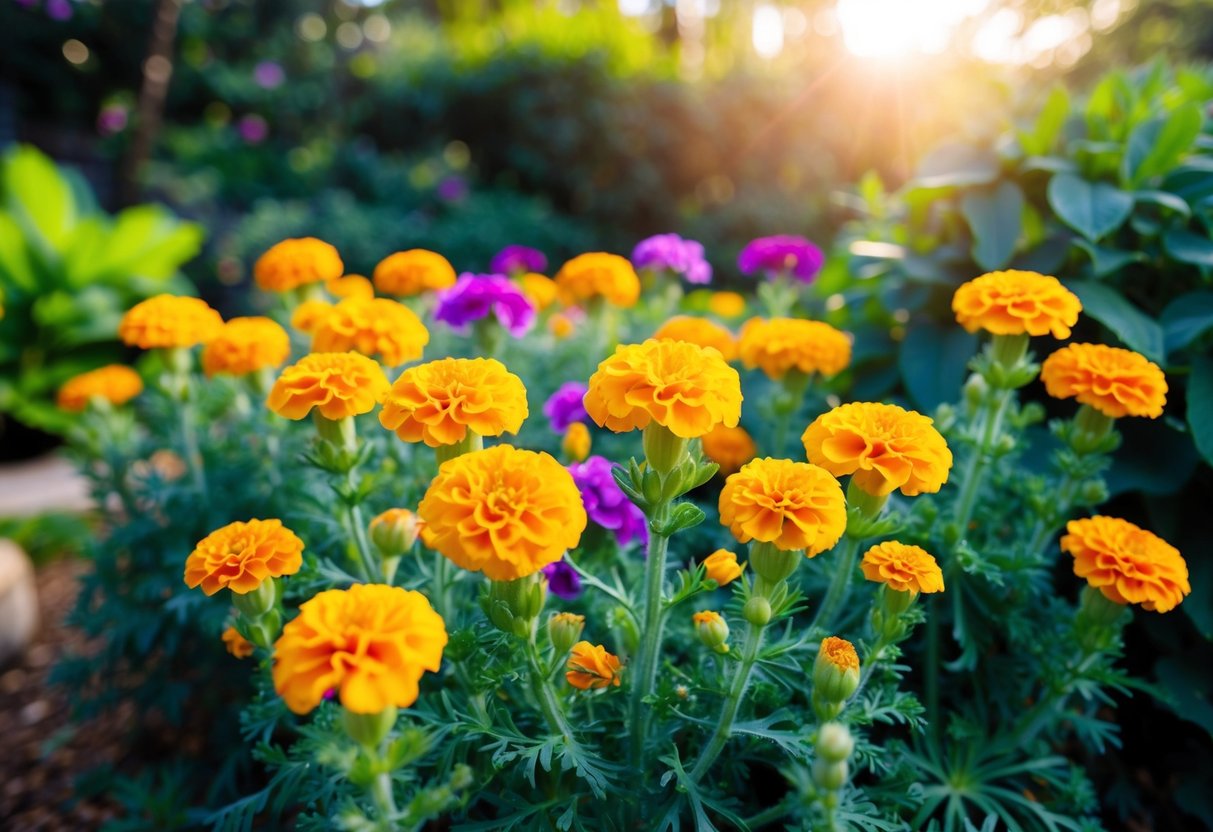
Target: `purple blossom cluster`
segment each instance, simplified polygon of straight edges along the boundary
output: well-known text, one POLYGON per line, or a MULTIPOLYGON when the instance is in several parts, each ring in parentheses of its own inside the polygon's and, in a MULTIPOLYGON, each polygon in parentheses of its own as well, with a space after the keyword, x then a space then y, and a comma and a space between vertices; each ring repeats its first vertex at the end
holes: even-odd
POLYGON ((472 322, 494 315, 499 323, 514 337, 521 337, 529 330, 535 320, 535 307, 517 285, 504 276, 497 274, 480 275, 463 273, 454 285, 439 294, 434 318, 446 323, 459 332, 464 333, 472 322))
POLYGON ((570 464, 568 468, 581 494, 588 517, 602 527, 612 531, 618 543, 624 545, 634 540, 644 543, 649 539, 644 513, 626 497, 613 478, 611 462, 604 457, 592 455, 583 462, 570 464))
POLYGON ((548 588, 555 595, 566 600, 576 599, 581 593, 582 589, 579 575, 566 559, 562 559, 543 567, 542 571, 548 581, 548 588))
POLYGON ((573 422, 588 422, 588 415, 584 407, 583 400, 588 388, 586 384, 575 381, 570 381, 561 385, 547 400, 543 406, 543 411, 549 420, 553 433, 564 434, 573 422))
POLYGON ((738 264, 740 271, 747 275, 763 272, 769 277, 781 274, 787 274, 807 284, 814 279, 824 263, 824 255, 820 248, 803 237, 790 235, 777 235, 755 239, 745 246, 739 255, 738 264))
POLYGON ((531 247, 516 244, 506 246, 491 259, 490 270, 495 273, 509 275, 517 273, 544 272, 547 265, 547 259, 543 252, 531 247))
POLYGON ((634 249, 631 258, 633 264, 638 270, 667 271, 682 275, 690 284, 709 284, 712 277, 712 266, 704 259, 704 247, 699 242, 685 239, 673 233, 652 236, 638 243, 634 249))

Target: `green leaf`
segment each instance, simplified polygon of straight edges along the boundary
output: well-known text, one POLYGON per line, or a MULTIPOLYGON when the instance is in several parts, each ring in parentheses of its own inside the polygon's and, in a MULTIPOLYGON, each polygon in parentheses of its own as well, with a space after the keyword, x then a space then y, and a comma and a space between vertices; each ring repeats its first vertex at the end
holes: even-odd
POLYGON ((13 217, 31 234, 35 236, 44 254, 61 251, 76 220, 76 205, 69 185, 49 158, 31 146, 20 146, 5 156, 0 173, 0 190, 3 194, 4 204, 13 217))
POLYGON ((961 200, 961 211, 969 225, 974 238, 972 252, 974 260, 986 271, 994 271, 1004 267, 1013 254, 1022 229, 1023 193, 1016 184, 1004 181, 994 190, 983 189, 968 192, 961 200))
POLYGON ((1198 457, 1193 448, 1191 436, 1172 427, 1165 417, 1160 419, 1128 418, 1118 420, 1117 428, 1124 440, 1115 454, 1106 478, 1109 494, 1113 496, 1127 492, 1138 491, 1157 496, 1168 496, 1177 493, 1189 479, 1198 462, 1198 457))
POLYGON ((1152 178, 1169 172, 1189 150, 1200 132, 1203 120, 1200 107, 1193 102, 1177 108, 1165 117, 1151 119, 1135 127, 1130 135, 1122 161, 1121 176, 1122 183, 1129 187, 1135 187, 1152 178))
POLYGON ((910 396, 921 410, 930 411, 940 404, 954 399, 966 376, 968 362, 977 349, 977 337, 957 327, 938 327, 923 323, 908 328, 906 337, 902 343, 899 358, 900 371, 910 396))
POLYGON ((1201 290, 1187 293, 1176 298, 1169 303, 1160 316, 1160 323, 1163 327, 1165 348, 1168 354, 1187 347, 1203 334, 1213 328, 1213 292, 1201 290))
POLYGON ((924 158, 919 167, 915 179, 911 184, 915 188, 929 189, 962 186, 990 184, 997 178, 999 171, 998 159, 994 152, 969 145, 947 144, 935 149, 924 158))
POLYGON ((1062 221, 1092 241, 1099 239, 1120 227, 1132 212, 1134 201, 1132 195, 1106 183, 1092 183, 1071 174, 1060 174, 1053 177, 1048 185, 1047 194, 1049 203, 1062 221))
POLYGON ((1020 133, 1020 144, 1025 154, 1031 156, 1043 156, 1052 150, 1063 128, 1070 109, 1070 98, 1064 86, 1055 85, 1049 94, 1031 131, 1020 133))
POLYGON ((1206 462, 1213 465, 1213 357, 1206 355, 1196 357, 1193 363, 1187 391, 1187 420, 1196 447, 1206 462))
POLYGON ((1092 262, 1092 272, 1097 277, 1103 277, 1116 272, 1133 262, 1144 260, 1145 256, 1139 252, 1132 252, 1102 247, 1082 238, 1075 238, 1072 243, 1082 249, 1089 255, 1092 262))
POLYGON ((1090 281, 1073 281, 1066 284, 1079 298, 1083 305, 1083 313, 1102 323, 1126 345, 1156 362, 1162 363, 1165 358, 1163 331, 1160 325, 1127 300, 1116 290, 1106 285, 1090 281))
POLYGON ((1152 203, 1158 206, 1179 214, 1186 218, 1191 216, 1191 209, 1186 200, 1175 194, 1160 190, 1139 190, 1132 195, 1137 203, 1152 203))
POLYGON ((1173 228, 1166 231, 1163 236, 1163 247, 1167 254, 1177 260, 1194 265, 1205 267, 1213 266, 1213 241, 1208 236, 1197 234, 1185 228, 1173 228))

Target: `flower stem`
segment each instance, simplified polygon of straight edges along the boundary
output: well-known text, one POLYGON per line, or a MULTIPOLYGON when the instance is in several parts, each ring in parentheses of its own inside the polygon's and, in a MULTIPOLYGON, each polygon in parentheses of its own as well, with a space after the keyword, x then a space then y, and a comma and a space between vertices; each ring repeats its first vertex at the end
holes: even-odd
POLYGON ((715 732, 689 775, 692 782, 697 782, 704 776, 720 754, 730 737, 732 728, 743 695, 748 685, 752 670, 756 661, 765 627, 750 623, 748 627, 741 661, 724 702, 715 732))
POLYGON ((575 744, 571 728, 566 720, 559 702, 543 668, 535 641, 535 632, 533 627, 525 648, 530 666, 532 689, 550 729, 561 736, 568 744, 575 744))
POLYGON ((358 493, 359 481, 356 467, 347 472, 347 486, 351 496, 351 501, 346 501, 344 513, 347 526, 354 543, 359 569, 367 582, 379 582, 381 578, 378 559, 374 556, 368 539, 360 505, 352 501, 352 497, 358 493))
POLYGON ((939 653, 940 643, 939 608, 941 605, 938 601, 932 600, 927 611, 927 622, 925 666, 925 691, 927 718, 930 729, 939 737, 940 700, 939 679, 941 666, 939 653))
POLYGON ((1001 429, 1002 422, 1014 394, 1014 389, 998 389, 994 395, 993 407, 983 403, 978 419, 979 439, 968 460, 961 485, 961 490, 955 505, 954 518, 962 539, 966 535, 982 482, 989 464, 991 451, 1001 429))
POLYGON ((649 711, 644 708, 643 701, 653 690, 661 645, 664 620, 663 589, 666 554, 668 549, 668 537, 652 531, 652 526, 664 521, 670 510, 669 503, 655 507, 653 514, 645 567, 645 588, 643 626, 636 664, 637 669, 631 681, 630 721, 632 759, 638 770, 643 770, 645 740, 647 733, 649 711))
POLYGON ((848 534, 844 536, 838 560, 838 565, 833 575, 825 596, 809 628, 810 633, 825 631, 831 623, 838 606, 846 597, 854 569, 860 541, 857 537, 848 534))
POLYGON ((208 497, 207 480, 203 460, 197 438, 197 423, 191 393, 191 387, 188 376, 184 376, 179 383, 178 409, 180 420, 181 441, 187 464, 190 468, 195 488, 204 503, 208 497))
POLYGON ((373 800, 384 824, 387 829, 395 828, 392 820, 397 812, 392 791, 391 776, 389 772, 380 772, 375 776, 370 788, 373 800))

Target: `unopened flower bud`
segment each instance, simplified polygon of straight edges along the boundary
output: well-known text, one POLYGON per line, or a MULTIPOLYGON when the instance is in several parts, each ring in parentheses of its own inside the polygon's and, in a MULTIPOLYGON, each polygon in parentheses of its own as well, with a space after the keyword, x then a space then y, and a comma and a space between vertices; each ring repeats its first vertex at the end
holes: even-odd
POLYGON ((829 762, 842 762, 848 760, 854 749, 854 739, 848 727, 841 723, 832 721, 821 724, 815 748, 818 756, 829 762))
POLYGON ((253 621, 265 615, 273 609, 278 599, 278 590, 277 581, 271 577, 267 577, 254 589, 246 593, 232 592, 232 602, 237 609, 246 619, 253 621))
POLYGON ((575 643, 579 642, 584 626, 585 620, 584 616, 567 612, 561 612, 552 615, 548 621, 548 631, 550 641, 556 653, 563 654, 569 651, 575 643))
POLYGON ((541 573, 536 573, 530 576, 510 581, 490 581, 488 593, 485 600, 486 614, 497 628, 521 637, 525 636, 530 632, 532 623, 541 612, 545 599, 545 588, 541 573))
POLYGON ((663 473, 671 471, 687 457, 687 440, 677 436, 668 429, 654 421, 644 428, 642 437, 644 453, 649 466, 654 470, 663 473))
POLYGON ((1106 483, 1102 480, 1090 480, 1083 484, 1080 490, 1080 500, 1083 505, 1099 505, 1108 499, 1108 489, 1106 483))
POLYGON ((717 611, 701 611, 693 614, 692 619, 701 642, 707 647, 718 653, 723 654, 729 652, 728 640, 730 631, 727 622, 717 611))
POLYGON ((966 405, 971 409, 975 409, 981 405, 989 391, 989 385, 981 375, 975 373, 970 375, 963 387, 963 394, 966 405))
POLYGON ((774 585, 785 580, 792 575, 803 558, 802 550, 783 551, 775 547, 774 544, 755 541, 750 545, 750 557, 749 562, 754 572, 763 578, 768 585, 774 585))
POLYGON ((814 665, 812 702, 821 719, 833 719, 841 713, 846 701, 857 690, 860 679, 860 666, 858 656, 853 645, 844 639, 833 637, 824 638, 814 665))
POLYGON ((771 605, 767 598, 759 595, 755 595, 748 599, 743 608, 743 616, 750 624, 760 627, 767 625, 772 617, 772 610, 771 605))
POLYGON ((461 791, 471 786, 474 781, 474 771, 468 764, 459 763, 453 769, 448 784, 451 789, 455 791, 461 791))
POLYGON ((828 791, 839 791, 845 786, 849 773, 848 763, 844 761, 836 762, 829 762, 821 758, 813 761, 812 770, 813 780, 820 789, 828 791))
POLYGON ((581 422, 573 422, 569 426, 562 440, 562 451, 567 458, 573 461, 579 462, 583 461, 589 456, 592 444, 591 435, 587 426, 581 422))
POLYGON ((342 724, 347 735, 356 742, 368 748, 376 748, 388 735, 395 723, 397 716, 397 706, 389 705, 380 712, 368 714, 356 713, 343 708, 342 717, 342 724))
POLYGON ((745 564, 739 565, 736 554, 725 549, 718 549, 706 558, 703 562, 707 578, 715 581, 718 586, 724 586, 731 582, 741 575, 745 564))
POLYGON ((384 558, 397 557, 409 552, 412 548, 418 536, 418 519, 413 512, 402 508, 392 508, 375 517, 369 524, 369 537, 384 558))

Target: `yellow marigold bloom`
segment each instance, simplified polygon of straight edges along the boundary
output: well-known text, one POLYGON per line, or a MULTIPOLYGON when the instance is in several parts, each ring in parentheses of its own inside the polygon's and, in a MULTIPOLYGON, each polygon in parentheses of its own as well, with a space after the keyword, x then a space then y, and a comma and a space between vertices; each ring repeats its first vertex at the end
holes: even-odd
POLYGON ((560 313, 556 313, 551 316, 548 323, 549 329, 557 339, 563 339, 568 337, 575 331, 575 325, 572 319, 567 315, 560 313))
POLYGON ((660 341, 651 339, 641 344, 620 345, 612 356, 602 361, 589 381, 584 403, 588 415, 600 426, 619 432, 645 428, 653 420, 680 438, 700 437, 721 423, 733 428, 739 421, 742 398, 739 375, 716 350, 678 341, 660 341))
POLYGON ((565 263, 555 277, 561 299, 567 305, 582 303, 596 297, 601 297, 607 302, 618 307, 631 307, 638 301, 640 292, 639 279, 631 263, 626 258, 608 253, 594 252, 580 255, 565 263))
POLYGON ((319 239, 308 237, 282 240, 262 254, 253 267, 255 280, 261 290, 283 292, 309 284, 328 281, 343 276, 344 265, 335 247, 319 239))
POLYGON ((908 545, 895 541, 887 541, 873 546, 864 554, 861 564, 862 572, 867 580, 886 584, 891 589, 899 592, 932 593, 945 591, 942 572, 933 556, 918 546, 908 545))
POLYGON ((988 273, 963 284, 954 293, 952 308, 959 323, 969 332, 984 330, 996 335, 1013 335, 1026 334, 1036 336, 1050 334, 1059 339, 1068 338, 1082 308, 1081 301, 1056 278, 1034 272, 1012 270, 988 273))
POLYGON ((1162 414, 1168 388, 1164 373, 1157 365, 1134 351, 1097 344, 1071 344, 1052 353, 1042 364, 1041 378, 1049 395, 1058 398, 1074 398, 1109 417, 1140 416, 1156 418, 1162 414))
POLYGON ((278 519, 260 520, 254 519, 246 522, 234 522, 211 533, 198 543, 186 560, 184 576, 185 583, 191 588, 200 587, 208 597, 225 588, 242 595, 254 591, 267 579, 296 573, 302 565, 303 542, 278 519))
POLYGON ((703 644, 716 652, 724 654, 729 652, 728 640, 730 632, 727 622, 718 612, 710 610, 696 611, 692 616, 692 622, 698 636, 703 644))
POLYGON ((333 310, 333 304, 323 300, 314 299, 302 302, 295 307, 290 320, 291 327, 297 331, 309 334, 314 334, 320 324, 333 310))
POLYGON ((314 353, 283 369, 270 392, 267 404, 272 411, 286 418, 298 420, 304 418, 315 408, 326 418, 334 421, 368 412, 381 402, 389 390, 389 383, 380 365, 366 356, 353 352, 343 353, 314 353))
POLYGON ((719 465, 721 473, 728 475, 734 473, 756 456, 757 449, 753 439, 745 429, 739 426, 733 427, 722 424, 717 426, 701 437, 702 451, 707 458, 719 465))
POLYGON ((397 366, 421 357, 424 347, 429 341, 429 331, 412 310, 397 301, 381 298, 371 299, 347 299, 340 302, 326 315, 320 319, 313 335, 313 350, 317 352, 337 352, 352 350, 370 356, 379 355, 388 366, 397 366))
POLYGON ((347 589, 324 590, 300 606, 299 615, 287 624, 274 647, 273 682, 276 690, 293 713, 305 714, 313 710, 332 689, 345 709, 353 713, 376 714, 390 706, 407 707, 415 702, 419 694, 419 682, 425 671, 438 672, 448 638, 443 621, 421 593, 387 585, 355 585, 347 589))
POLYGON ((522 275, 519 279, 522 290, 538 311, 542 311, 550 306, 558 299, 558 288, 555 282, 544 275, 532 272, 522 275))
POLYGON ((454 285, 457 279, 456 272, 446 258, 435 252, 421 248, 391 254, 377 265, 373 274, 374 287, 383 293, 400 296, 412 296, 426 292, 444 289, 454 285))
POLYGON ((706 571, 706 577, 713 580, 720 586, 725 586, 742 575, 744 568, 744 564, 739 565, 737 555, 733 552, 722 548, 715 551, 703 560, 706 571))
POLYGON ((1122 519, 1106 516, 1094 517, 1069 521, 1060 543, 1061 549, 1074 557, 1074 573, 1116 604, 1139 604, 1146 610, 1165 612, 1174 608, 1191 592, 1188 569, 1185 560, 1174 546, 1150 532, 1122 519))
POLYGON ((793 369, 807 375, 817 373, 826 376, 833 376, 847 368, 851 359, 851 340, 846 334, 823 322, 785 318, 762 319, 753 317, 743 325, 739 338, 739 355, 747 368, 761 368, 769 378, 780 379, 793 369))
POLYGON ((138 396, 143 391, 143 382, 138 373, 125 365, 112 364, 74 376, 59 388, 57 400, 58 407, 66 411, 77 412, 83 411, 93 397, 102 399, 114 405, 121 405, 138 396))
POLYGON ((221 315, 199 298, 161 294, 140 302, 125 313, 118 328, 119 338, 126 344, 144 349, 190 347, 208 341, 217 334, 223 323, 221 315))
POLYGON ((254 653, 254 645, 242 636, 233 626, 228 626, 222 634, 222 640, 228 653, 239 659, 246 658, 254 653))
POLYGON ((858 656, 854 646, 850 641, 837 637, 831 636, 823 639, 820 648, 820 655, 822 659, 841 671, 858 670, 860 665, 858 656))
POLYGON ((738 293, 729 291, 718 291, 712 293, 708 300, 708 309, 714 314, 724 318, 737 318, 744 314, 746 309, 746 302, 744 296, 738 293))
POLYGON ((385 557, 399 556, 408 551, 418 538, 420 521, 412 511, 404 508, 392 508, 381 513, 371 520, 368 526, 368 530, 371 541, 385 557))
POLYGON ((492 580, 507 581, 531 575, 577 545, 588 521, 577 486, 568 470, 548 454, 522 450, 506 445, 458 456, 442 464, 417 510, 425 523, 426 543, 466 570, 481 571, 492 580))
POLYGON ((445 358, 406 369, 392 386, 386 397, 379 417, 381 424, 407 442, 422 442, 431 447, 459 443, 470 429, 481 436, 498 436, 505 432, 516 434, 529 414, 525 386, 519 377, 511 373, 499 361, 489 358, 445 358))
POLYGON ((370 280, 361 275, 351 274, 326 281, 325 289, 335 297, 343 299, 351 298, 368 300, 374 298, 374 288, 370 280))
POLYGON ((606 688, 611 685, 620 686, 621 663, 618 657, 606 651, 603 645, 593 645, 583 640, 574 645, 567 663, 566 679, 570 685, 582 690, 606 688))
POLYGON ((844 533, 846 525, 846 502, 839 482, 825 470, 811 464, 780 459, 755 459, 727 478, 719 499, 720 520, 742 544, 754 540, 771 543, 781 550, 803 550, 810 558, 834 546, 844 533))
POLYGON ((589 456, 592 445, 592 439, 588 427, 582 422, 573 422, 568 427, 562 441, 562 451, 568 458, 578 462, 583 461, 589 456))
POLYGON ((686 315, 674 317, 666 321, 653 335, 653 339, 662 340, 683 341, 703 347, 715 348, 727 362, 733 360, 737 354, 736 339, 728 329, 707 319, 686 315))
POLYGON ((238 317, 226 322, 216 336, 206 344, 202 354, 202 366, 207 376, 223 373, 242 376, 261 369, 280 366, 290 356, 290 343, 288 334, 278 323, 266 317, 238 317))
POLYGON ((907 496, 937 492, 947 480, 952 463, 952 454, 930 418, 894 405, 879 403, 851 403, 836 408, 820 416, 808 426, 802 437, 808 459, 836 476, 851 474, 854 484, 869 494, 881 496, 898 489, 907 496))

